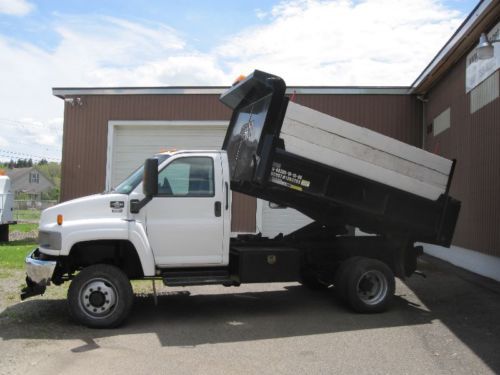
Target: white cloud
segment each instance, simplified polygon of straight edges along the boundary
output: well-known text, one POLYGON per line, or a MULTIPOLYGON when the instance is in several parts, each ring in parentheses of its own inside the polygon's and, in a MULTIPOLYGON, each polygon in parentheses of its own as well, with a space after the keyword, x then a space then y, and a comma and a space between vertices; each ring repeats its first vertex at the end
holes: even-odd
MULTIPOLYGON (((203 53, 190 47, 179 32, 164 24, 143 22, 139 23, 111 17, 55 15, 53 29, 61 39, 51 51, 0 34, 0 71, 4 72, 0 89, 0 102, 2 106, 0 117, 0 134, 12 146, 21 143, 33 146, 33 153, 38 149, 51 155, 60 155, 62 128, 62 120, 53 120, 63 115, 63 101, 52 96, 51 87, 102 86, 213 85, 229 85, 236 76, 260 69, 282 76, 289 85, 408 85, 413 81, 458 26, 462 15, 443 6, 439 0, 393 1, 302 0, 298 1, 284 1, 270 10, 255 10, 265 25, 246 29, 222 42, 211 51, 203 53)), ((0 0, 0 4, 7 4, 6 0, 0 0)))
POLYGON ((27 118, 16 121, 3 118, 0 118, 0 128, 4 136, 0 137, 0 160, 8 160, 12 158, 31 158, 35 160, 39 160, 45 158, 52 161, 60 159, 62 136, 62 128, 63 118, 56 118, 43 122, 31 118, 27 118))
POLYGON ((214 84, 228 81, 217 67, 214 57, 187 48, 184 41, 173 29, 161 24, 140 24, 109 17, 101 17, 89 19, 78 17, 61 17, 55 29, 61 39, 54 50, 50 51, 0 35, 0 71, 9 73, 3 74, 0 89, 0 102, 5 110, 0 115, 0 134, 9 134, 6 138, 12 148, 25 147, 30 144, 54 155, 60 155, 62 126, 62 121, 52 124, 52 119, 63 115, 63 101, 52 96, 51 87, 104 86, 192 85, 214 84), (57 144, 57 150, 50 148, 57 144))
POLYGON ((267 18, 269 14, 265 11, 259 8, 258 8, 254 10, 256 16, 259 20, 263 20, 267 18))
POLYGON ((23 16, 31 12, 35 7, 33 4, 25 0, 0 0, 0 14, 4 14, 18 16, 23 16))
POLYGON ((0 147, 5 147, 9 144, 7 140, 4 138, 0 136, 0 147))
POLYGON ((350 1, 342 0, 332 1, 305 0, 301 1, 285 1, 274 7, 271 12, 272 20, 268 25, 246 30, 231 38, 216 50, 235 75, 258 68, 283 76, 289 84, 300 85, 407 85, 411 83, 461 23, 461 14, 444 7, 439 1, 429 0, 398 1, 392 0, 364 1, 350 1))

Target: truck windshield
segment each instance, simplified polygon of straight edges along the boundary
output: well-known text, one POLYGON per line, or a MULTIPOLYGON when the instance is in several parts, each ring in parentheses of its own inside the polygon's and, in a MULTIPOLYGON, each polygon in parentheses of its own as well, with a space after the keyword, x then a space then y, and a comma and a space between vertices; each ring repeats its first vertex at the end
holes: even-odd
MULTIPOLYGON (((143 175, 144 165, 142 165, 137 169, 122 182, 112 191, 123 194, 130 194, 131 191, 135 189, 138 184, 142 181, 143 175)), ((171 156, 163 153, 162 155, 157 155, 153 158, 158 159, 158 165, 160 165, 171 156)))

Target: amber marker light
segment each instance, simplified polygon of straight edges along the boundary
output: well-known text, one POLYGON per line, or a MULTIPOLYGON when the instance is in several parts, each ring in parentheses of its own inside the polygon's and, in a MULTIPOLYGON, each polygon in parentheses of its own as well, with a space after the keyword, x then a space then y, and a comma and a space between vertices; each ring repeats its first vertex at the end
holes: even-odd
POLYGON ((57 214, 57 223, 58 225, 62 225, 63 221, 63 215, 59 214, 58 216, 57 214))
POLYGON ((233 86, 244 80, 246 77, 245 75, 241 75, 239 76, 238 76, 232 85, 233 86))

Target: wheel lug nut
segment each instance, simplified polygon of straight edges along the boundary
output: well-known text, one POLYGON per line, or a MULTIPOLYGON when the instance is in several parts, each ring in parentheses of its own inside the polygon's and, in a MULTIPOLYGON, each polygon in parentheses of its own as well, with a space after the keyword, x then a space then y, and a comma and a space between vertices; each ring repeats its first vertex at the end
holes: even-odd
POLYGON ((109 300, 104 301, 108 304, 109 304, 109 300))
POLYGON ((93 311, 96 312, 97 312, 97 309, 94 308, 93 311))
POLYGON ((97 288, 99 292, 101 289, 101 287, 100 287, 97 288))

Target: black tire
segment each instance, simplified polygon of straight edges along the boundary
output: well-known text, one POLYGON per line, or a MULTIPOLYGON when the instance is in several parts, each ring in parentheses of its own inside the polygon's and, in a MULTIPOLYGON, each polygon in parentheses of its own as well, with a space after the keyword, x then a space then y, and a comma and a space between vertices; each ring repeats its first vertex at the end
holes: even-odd
POLYGON ((92 328, 113 328, 119 326, 127 317, 132 307, 134 295, 131 284, 125 273, 115 266, 104 264, 96 264, 83 269, 72 281, 68 291, 68 297, 69 309, 72 317, 79 323, 92 328))
POLYGON ((362 258, 357 256, 349 258, 341 263, 337 270, 335 274, 335 280, 334 284, 335 292, 336 296, 343 301, 347 301, 347 292, 348 274, 351 268, 353 263, 362 258))
POLYGON ((393 272, 386 264, 376 259, 364 258, 359 258, 350 264, 349 270, 347 271, 346 288, 347 301, 351 308, 356 311, 362 313, 374 313, 386 311, 393 299, 395 288, 395 281, 393 272))
POLYGON ((308 269, 302 270, 300 284, 311 290, 324 290, 328 289, 330 285, 325 283, 324 283, 318 279, 317 275, 312 271, 308 269))

